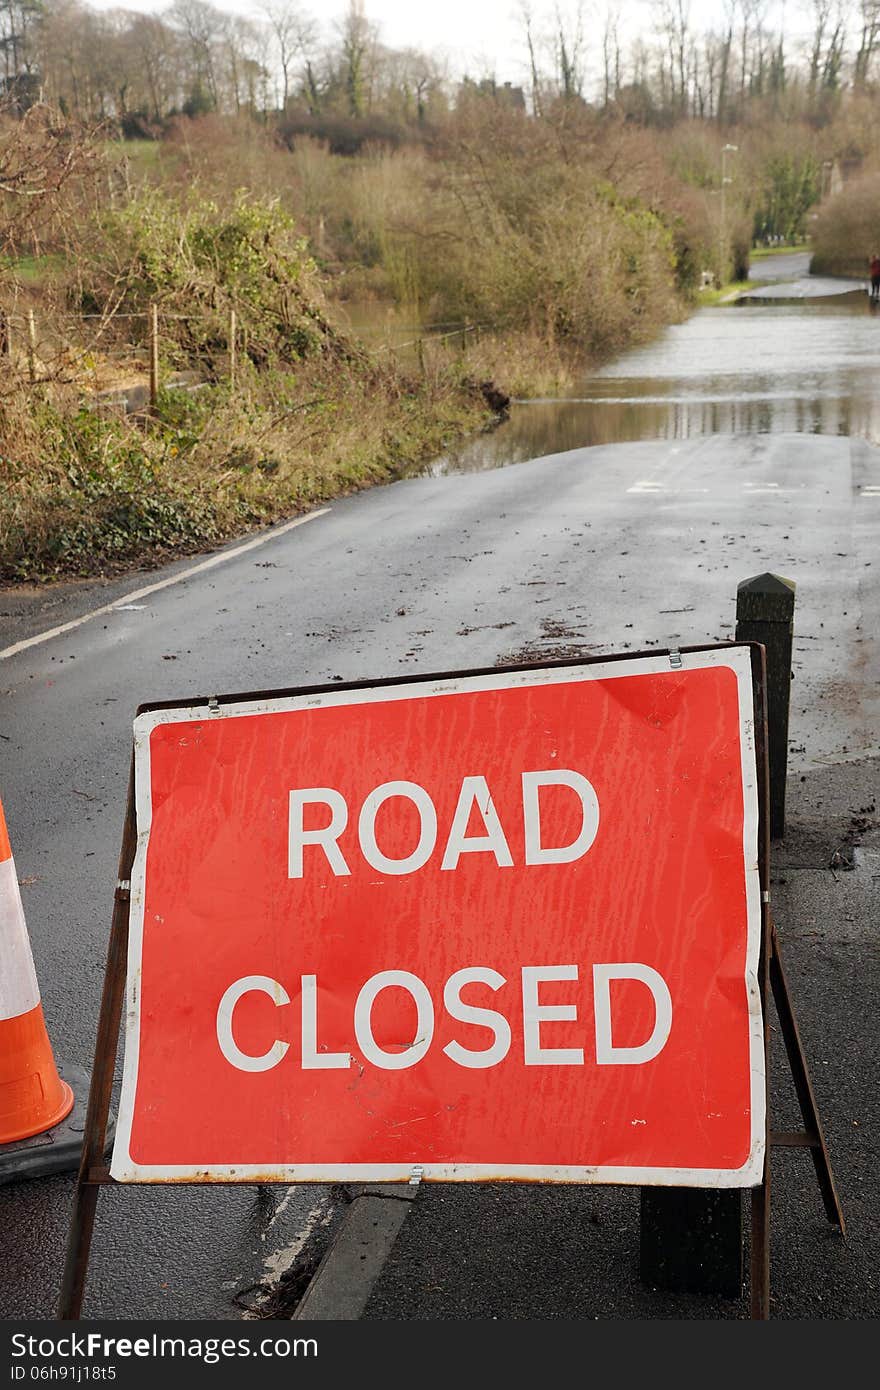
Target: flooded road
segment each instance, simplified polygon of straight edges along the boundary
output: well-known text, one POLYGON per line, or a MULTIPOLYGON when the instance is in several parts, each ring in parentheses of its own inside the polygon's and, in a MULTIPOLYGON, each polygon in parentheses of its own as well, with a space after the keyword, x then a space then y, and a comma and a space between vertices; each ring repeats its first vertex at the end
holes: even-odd
POLYGON ((429 471, 436 474, 493 468, 567 450, 603 444, 655 440, 680 441, 716 434, 808 434, 855 437, 880 444, 880 315, 860 292, 831 299, 737 303, 698 310, 691 318, 666 330, 657 340, 578 380, 568 397, 515 402, 509 420, 492 433, 473 440, 433 463, 429 471))

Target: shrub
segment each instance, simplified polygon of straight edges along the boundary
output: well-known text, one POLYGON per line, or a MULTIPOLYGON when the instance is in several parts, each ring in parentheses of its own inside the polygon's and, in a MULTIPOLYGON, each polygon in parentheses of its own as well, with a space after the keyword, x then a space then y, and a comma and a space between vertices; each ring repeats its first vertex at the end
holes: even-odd
POLYGON ((863 279, 867 273, 867 260, 876 251, 880 251, 880 174, 870 174, 849 182, 841 193, 825 202, 820 209, 813 224, 813 253, 811 272, 852 276, 863 279))
POLYGON ((136 317, 144 334, 147 307, 155 301, 159 307, 164 348, 172 365, 198 365, 211 376, 218 358, 227 352, 230 310, 235 309, 248 356, 263 366, 273 359, 293 364, 321 351, 350 352, 323 316, 317 271, 306 242, 276 200, 239 195, 230 208, 222 209, 213 201, 197 200, 183 207, 167 195, 153 191, 117 211, 111 210, 100 217, 92 236, 90 253, 80 265, 77 290, 80 306, 88 312, 136 317))

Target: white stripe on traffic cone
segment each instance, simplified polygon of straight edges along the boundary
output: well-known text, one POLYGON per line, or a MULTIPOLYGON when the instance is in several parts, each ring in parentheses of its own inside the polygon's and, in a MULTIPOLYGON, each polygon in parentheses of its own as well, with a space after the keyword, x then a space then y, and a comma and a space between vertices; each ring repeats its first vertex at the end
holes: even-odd
POLYGON ((71 1088, 59 1077, 46 1028, 15 867, 2 806, 0 800, 0 1144, 6 1144, 44 1132, 64 1118, 73 1107, 74 1097, 71 1088))

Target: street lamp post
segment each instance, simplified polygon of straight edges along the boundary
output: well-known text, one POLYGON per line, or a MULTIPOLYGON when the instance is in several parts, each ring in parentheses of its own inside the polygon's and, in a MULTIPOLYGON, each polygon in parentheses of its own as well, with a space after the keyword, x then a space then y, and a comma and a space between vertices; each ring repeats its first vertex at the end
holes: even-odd
POLYGON ((721 155, 720 223, 719 238, 719 273, 722 285, 725 281, 727 260, 726 241, 726 186, 733 181, 727 174, 727 157, 729 153, 738 152, 738 146, 728 143, 722 148, 721 155))

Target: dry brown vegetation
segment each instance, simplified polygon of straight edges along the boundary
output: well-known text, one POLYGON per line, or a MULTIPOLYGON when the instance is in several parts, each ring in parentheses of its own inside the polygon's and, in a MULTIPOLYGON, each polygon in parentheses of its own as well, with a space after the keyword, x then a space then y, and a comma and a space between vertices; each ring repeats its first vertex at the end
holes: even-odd
POLYGON ((868 261, 875 254, 880 255, 880 169, 851 182, 841 193, 829 200, 819 213, 813 225, 813 253, 811 266, 814 273, 848 276, 865 279, 868 273, 868 261))
POLYGON ((8 579, 94 572, 213 542, 370 481, 396 476, 490 418, 477 384, 489 380, 516 397, 568 390, 579 371, 650 337, 687 311, 704 271, 722 281, 744 272, 753 235, 799 237, 834 168, 847 176, 845 203, 825 203, 816 222, 818 264, 860 270, 879 195, 872 176, 854 182, 855 171, 876 169, 880 117, 865 83, 839 100, 827 84, 821 102, 792 87, 698 117, 674 86, 636 117, 633 90, 590 107, 577 90, 538 80, 531 110, 487 84, 464 87, 453 100, 432 77, 415 106, 404 98, 420 89, 418 67, 395 67, 385 55, 383 106, 348 111, 345 84, 325 87, 326 105, 305 118, 295 96, 276 116, 236 98, 237 114, 221 114, 225 97, 197 115, 157 109, 146 138, 127 143, 118 111, 91 127, 42 103, 12 105, 0 121, 0 317, 0 349, 7 347, 0 393, 0 573, 8 579), (334 306, 366 299, 394 305, 414 323, 448 322, 481 329, 407 357, 373 350, 340 328, 334 306), (158 305, 164 389, 152 413, 127 416, 96 401, 99 388, 146 377, 147 309, 158 305), (230 384, 229 334, 235 312, 239 366, 234 388, 230 384), (37 314, 37 351, 28 352, 27 309, 37 314), (173 388, 176 372, 200 384, 195 393, 173 388))
MULTIPOLYGON (((425 354, 419 372, 406 371, 392 356, 374 356, 329 323, 320 275, 298 230, 275 200, 236 194, 223 207, 190 191, 185 201, 155 187, 144 200, 134 195, 93 213, 65 214, 77 231, 77 250, 44 270, 41 293, 33 292, 42 323, 40 356, 13 349, 0 386, 0 576, 8 580, 102 573, 178 551, 202 549, 248 528, 274 521, 340 493, 398 476, 494 418, 478 386, 454 360, 425 354), (150 411, 129 414, 95 395, 96 380, 114 355, 130 370, 144 354, 148 306, 158 305, 164 378, 182 368, 198 378, 197 389, 165 388, 150 411), (238 362, 234 386, 230 379, 230 311, 236 311, 238 362)), ((24 341, 21 312, 26 292, 22 291, 18 315, 9 317, 18 344, 24 341)))

